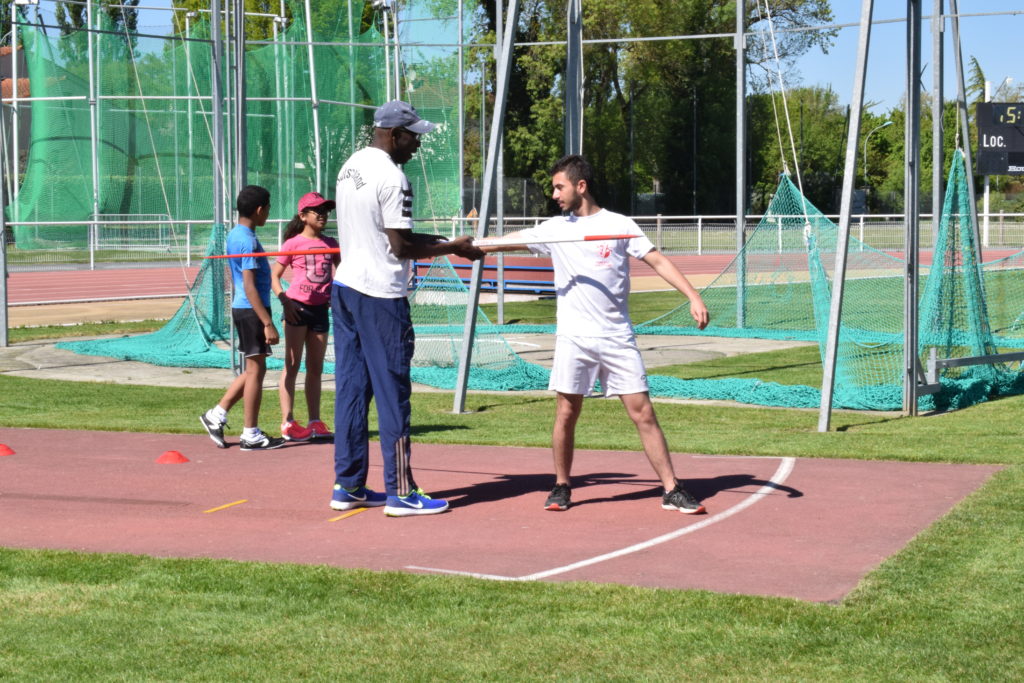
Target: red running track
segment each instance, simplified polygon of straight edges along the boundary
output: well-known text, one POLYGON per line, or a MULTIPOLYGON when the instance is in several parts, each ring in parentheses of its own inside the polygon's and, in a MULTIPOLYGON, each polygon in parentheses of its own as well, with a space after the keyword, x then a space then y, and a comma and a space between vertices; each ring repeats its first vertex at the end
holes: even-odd
MULTIPOLYGON (((0 438, 15 454, 0 459, 0 546, 329 565, 340 567, 463 575, 502 580, 585 581, 788 597, 814 601, 840 601, 867 574, 1002 468, 994 466, 767 457, 673 456, 688 489, 705 503, 709 514, 694 516, 661 510, 659 488, 642 453, 578 450, 572 507, 566 512, 547 512, 542 505, 553 480, 549 449, 415 444, 414 457, 418 484, 452 504, 450 513, 419 518, 387 519, 378 508, 338 514, 327 507, 333 478, 332 445, 300 444, 261 454, 217 449, 206 436, 19 429, 3 429, 0 438), (182 452, 191 462, 171 465, 157 464, 156 459, 169 448, 182 452)), ((369 486, 380 489, 382 479, 378 444, 372 444, 369 486)))
POLYGON ((11 273, 8 282, 8 300, 10 304, 70 302, 128 298, 184 297, 191 282, 198 272, 198 268, 169 267, 165 268, 44 271, 17 272, 11 273))
MULTIPOLYGON (((198 265, 190 268, 173 267, 163 268, 13 272, 8 279, 8 300, 11 305, 34 303, 88 301, 121 298, 183 297, 190 282, 198 272, 198 265)), ((670 255, 670 260, 686 274, 718 274, 733 261, 733 254, 706 254, 702 255, 670 255)), ((509 256, 505 263, 533 266, 550 266, 549 259, 509 256)), ((513 276, 511 272, 505 277, 550 281, 551 273, 516 271, 513 276)), ((657 275, 652 269, 642 262, 632 260, 630 273, 636 277, 657 275)), ((1017 253, 1011 250, 993 250, 985 250, 985 258, 990 260, 1017 253)), ((920 255, 921 265, 931 265, 931 251, 922 251, 920 255)), ((903 252, 886 252, 901 259, 903 252)), ((468 263, 459 259, 452 259, 456 263, 468 263)), ((488 257, 487 264, 493 263, 493 257, 488 257)))

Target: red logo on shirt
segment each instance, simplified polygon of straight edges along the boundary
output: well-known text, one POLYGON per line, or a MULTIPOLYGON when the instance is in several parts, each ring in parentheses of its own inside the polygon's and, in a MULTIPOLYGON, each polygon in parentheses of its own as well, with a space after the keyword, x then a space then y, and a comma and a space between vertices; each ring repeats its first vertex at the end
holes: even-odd
POLYGON ((606 243, 602 243, 598 245, 598 253, 602 259, 607 259, 612 254, 612 250, 610 245, 606 243))

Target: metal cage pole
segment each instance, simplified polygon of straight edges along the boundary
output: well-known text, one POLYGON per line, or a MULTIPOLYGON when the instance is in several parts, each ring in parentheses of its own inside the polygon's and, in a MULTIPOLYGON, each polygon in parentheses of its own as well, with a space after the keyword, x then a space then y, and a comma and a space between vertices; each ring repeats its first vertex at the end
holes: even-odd
POLYGON ((583 71, 582 32, 583 24, 581 0, 567 0, 567 58, 565 80, 565 135, 564 146, 565 154, 582 154, 583 104, 583 71))
POLYGON ((19 177, 20 165, 20 116, 18 78, 18 56, 20 48, 18 42, 18 5, 13 2, 10 6, 11 14, 11 41, 12 51, 11 55, 12 91, 11 105, 12 117, 12 158, 11 162, 13 178, 10 201, 14 208, 14 221, 20 220, 20 209, 18 199, 20 187, 19 177))
POLYGON ((905 172, 904 205, 906 273, 904 284, 904 399, 903 413, 914 417, 918 412, 917 402, 918 368, 919 364, 918 343, 919 225, 920 131, 921 89, 919 85, 921 34, 921 0, 907 0, 907 67, 906 78, 907 98, 905 124, 904 166, 905 172))
POLYGON ((309 66, 309 72, 314 140, 313 146, 315 171, 314 180, 317 191, 322 192, 321 147, 319 116, 319 100, 317 91, 316 68, 315 70, 311 9, 310 0, 305 0, 307 51, 309 66))
MULTIPOLYGON (((222 41, 221 28, 222 13, 221 8, 221 0, 211 0, 211 117, 212 121, 211 132, 213 172, 212 182, 213 200, 213 224, 226 227, 225 207, 225 188, 227 176, 225 152, 223 67, 224 45, 222 41)), ((232 316, 228 316, 231 349, 232 369, 236 374, 240 374, 241 366, 237 351, 237 344, 232 316)), ((228 296, 233 297, 233 283, 229 278, 228 285, 228 296)))
MULTIPOLYGON (((356 77, 355 66, 356 58, 354 44, 354 33, 352 9, 351 1, 347 3, 348 17, 348 33, 349 47, 348 45, 349 59, 348 65, 349 71, 349 102, 356 102, 355 85, 356 77)), ((349 118, 350 124, 349 133, 350 143, 349 154, 355 153, 357 141, 356 120, 356 107, 349 106, 349 118)), ((462 147, 460 137, 460 155, 462 147)))
MULTIPOLYGON (((495 101, 488 145, 480 210, 476 238, 486 237, 491 210, 491 191, 494 185, 498 156, 497 151, 506 112, 515 29, 518 24, 520 6, 518 0, 509 0, 506 25, 497 71, 495 101)), ((478 260, 473 266, 461 346, 453 409, 455 413, 465 412, 465 403, 472 353, 483 266, 483 260, 478 260)))
POLYGON ((465 157, 464 143, 465 137, 465 125, 464 50, 463 44, 464 40, 464 0, 458 0, 457 7, 457 29, 459 37, 457 52, 458 66, 458 95, 457 99, 458 113, 458 176, 459 196, 458 215, 462 217, 464 208, 464 179, 465 157))
POLYGON ((399 22, 399 8, 396 1, 391 0, 390 4, 392 13, 393 43, 393 48, 394 54, 392 66, 394 71, 395 99, 403 99, 403 95, 401 85, 401 62, 400 45, 399 22))
POLYGON ((830 424, 845 280, 852 201, 855 177, 858 141, 863 110, 864 89, 870 41, 873 0, 862 0, 859 41, 853 92, 850 105, 850 118, 847 140, 840 215, 836 247, 836 259, 833 275, 828 329, 825 354, 823 361, 823 373, 818 428, 818 432, 828 432, 830 424))
MULTIPOLYGON (((6 207, 6 201, 0 201, 0 348, 5 348, 9 346, 8 290, 7 283, 8 276, 7 267, 6 207)), ((6 191, 5 182, 7 173, 6 158, 0 158, 0 197, 7 199, 8 195, 6 191)))
POLYGON ((735 154, 736 176, 736 230, 735 241, 737 257, 736 308, 736 324, 739 329, 745 327, 746 287, 746 256, 744 251, 746 220, 746 141, 745 114, 745 88, 746 84, 745 69, 745 2, 736 2, 736 33, 735 37, 736 61, 736 141, 735 154))
POLYGON ((944 68, 944 50, 943 37, 944 31, 943 0, 933 0, 933 7, 931 27, 932 35, 932 72, 933 80, 932 115, 932 240, 933 251, 938 232, 940 217, 944 201, 944 150, 943 146, 944 132, 943 110, 944 106, 944 90, 943 86, 944 68))
MULTIPOLYGON (((98 154, 99 120, 97 90, 96 48, 93 32, 100 27, 94 25, 93 0, 87 0, 86 5, 88 80, 90 124, 90 165, 92 177, 92 216, 98 221, 99 209, 99 163, 98 154)), ((94 222, 88 227, 88 237, 90 270, 95 269, 95 250, 98 240, 99 222, 94 222)))
POLYGON ((385 101, 391 100, 391 75, 390 52, 389 44, 390 42, 389 29, 387 17, 388 5, 387 0, 375 0, 374 5, 377 8, 379 4, 382 14, 383 34, 384 42, 383 46, 385 61, 385 67, 384 71, 385 81, 385 101))
POLYGON ((234 108, 234 134, 235 146, 234 153, 236 192, 248 184, 247 177, 247 125, 245 43, 245 0, 236 0, 232 18, 233 30, 234 108))
POLYGON ((274 110, 275 120, 278 124, 275 128, 275 143, 277 163, 277 170, 275 176, 276 193, 279 198, 285 196, 284 190, 287 165, 283 147, 283 131, 288 129, 283 128, 284 124, 282 103, 281 99, 284 95, 282 89, 282 72, 283 62, 281 57, 280 32, 286 18, 282 15, 274 18, 272 22, 272 36, 274 43, 273 49, 274 61, 274 81, 275 95, 274 110))
POLYGON ((968 189, 968 196, 972 198, 970 205, 970 215, 977 254, 977 261, 980 280, 984 283, 981 265, 983 261, 982 250, 982 245, 978 222, 976 204, 973 200, 976 195, 974 179, 972 153, 967 105, 965 79, 963 67, 962 48, 959 27, 959 15, 958 0, 949 0, 952 35, 952 42, 955 52, 955 62, 957 77, 959 118, 962 132, 961 140, 964 150, 966 178, 968 189))

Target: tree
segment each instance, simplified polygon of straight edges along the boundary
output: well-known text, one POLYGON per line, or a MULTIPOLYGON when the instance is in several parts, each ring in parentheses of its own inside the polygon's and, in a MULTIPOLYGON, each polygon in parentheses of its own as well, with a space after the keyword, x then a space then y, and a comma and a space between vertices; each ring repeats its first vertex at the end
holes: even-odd
MULTIPOLYGON (((116 30, 123 30, 129 33, 133 33, 137 30, 138 10, 139 0, 100 0, 96 4, 97 8, 104 13, 116 30)), ((86 27, 87 9, 85 4, 62 2, 56 4, 55 14, 61 35, 67 35, 86 27)))
MULTIPOLYGON (((585 90, 584 151, 597 168, 596 194, 608 208, 631 212, 635 194, 661 188, 659 211, 725 213, 734 209, 734 50, 731 37, 709 39, 589 44, 584 49, 585 90)), ((529 176, 546 183, 548 166, 562 151, 564 109, 562 105, 565 47, 541 45, 517 50, 511 76, 506 131, 505 171, 510 175, 529 176)), ((583 3, 585 38, 641 37, 732 33, 735 29, 735 4, 713 0, 589 0, 583 3)), ((526 0, 517 30, 517 42, 563 41, 566 28, 564 1, 526 0)), ((775 3, 774 22, 778 28, 817 25, 832 18, 828 0, 785 0, 775 3)), ((784 63, 814 46, 827 47, 829 32, 807 31, 790 34, 780 43, 780 56, 784 63)), ((493 0, 482 0, 480 35, 493 36, 493 0)), ((750 3, 746 26, 757 27, 763 20, 750 3)), ((749 57, 756 62, 768 58, 765 52, 753 50, 749 57)))
POLYGON ((750 211, 758 214, 766 209, 777 186, 779 173, 788 169, 796 183, 798 168, 804 195, 818 208, 827 212, 837 203, 837 190, 841 186, 849 108, 839 105, 837 94, 830 89, 819 87, 808 87, 788 91, 786 97, 791 120, 788 125, 783 112, 781 97, 778 93, 756 94, 748 97, 748 145, 750 157, 751 199, 750 211), (794 146, 796 150, 796 159, 792 158, 794 146))

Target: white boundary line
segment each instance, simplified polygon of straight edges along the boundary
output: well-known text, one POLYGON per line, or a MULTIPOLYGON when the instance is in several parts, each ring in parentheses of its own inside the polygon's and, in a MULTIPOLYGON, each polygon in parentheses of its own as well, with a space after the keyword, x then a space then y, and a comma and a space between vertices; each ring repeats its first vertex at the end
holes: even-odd
POLYGON ((778 468, 766 484, 742 501, 724 511, 699 522, 631 546, 559 567, 518 577, 487 574, 408 565, 406 569, 500 581, 533 581, 564 573, 640 551, 669 541, 705 528, 735 515, 758 502, 785 482, 795 467, 795 457, 782 457, 778 468))

